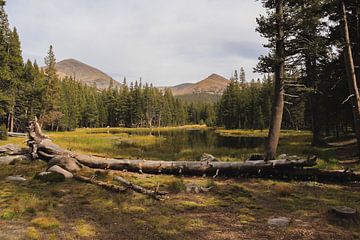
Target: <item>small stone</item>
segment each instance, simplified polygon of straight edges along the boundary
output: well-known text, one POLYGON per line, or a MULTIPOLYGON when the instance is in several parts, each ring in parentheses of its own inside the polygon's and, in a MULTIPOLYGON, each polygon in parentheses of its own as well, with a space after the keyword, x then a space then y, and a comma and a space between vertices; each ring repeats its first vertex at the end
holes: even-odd
POLYGON ((9 176, 5 179, 8 181, 13 181, 22 182, 27 180, 23 177, 19 175, 15 176, 9 176))
POLYGON ((268 225, 279 227, 287 227, 289 225, 290 221, 290 219, 285 217, 280 217, 276 218, 272 218, 268 219, 268 222, 267 220, 268 225))
POLYGON ((65 176, 64 177, 68 179, 69 178, 73 178, 73 174, 70 172, 62 168, 57 165, 55 165, 51 167, 46 171, 51 172, 56 172, 61 174, 65 176))
POLYGON ((65 181, 65 176, 63 174, 55 172, 41 172, 35 176, 35 178, 45 182, 61 182, 65 181))

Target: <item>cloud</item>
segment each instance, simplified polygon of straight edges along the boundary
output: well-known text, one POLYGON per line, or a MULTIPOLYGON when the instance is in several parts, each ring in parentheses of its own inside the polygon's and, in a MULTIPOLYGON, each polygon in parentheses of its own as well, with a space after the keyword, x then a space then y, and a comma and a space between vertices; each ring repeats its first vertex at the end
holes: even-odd
POLYGON ((257 62, 258 55, 265 52, 261 45, 264 40, 254 31, 256 24, 255 18, 263 11, 259 2, 251 0, 171 0, 105 0, 101 1, 93 0, 66 0, 62 1, 52 0, 12 0, 7 3, 7 9, 11 25, 17 27, 22 41, 24 57, 36 58, 41 64, 50 44, 54 45, 55 52, 58 60, 66 58, 75 58, 109 73, 121 81, 124 75, 130 80, 137 79, 141 76, 144 80, 159 86, 176 84, 184 82, 195 82, 214 72, 229 77, 233 70, 242 66, 246 69, 250 77, 257 77, 250 72, 257 62))

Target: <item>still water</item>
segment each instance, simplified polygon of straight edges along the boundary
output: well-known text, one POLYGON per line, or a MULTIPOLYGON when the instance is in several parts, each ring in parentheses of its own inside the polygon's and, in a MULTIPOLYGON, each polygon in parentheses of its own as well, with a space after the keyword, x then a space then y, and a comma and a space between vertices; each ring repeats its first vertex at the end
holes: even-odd
POLYGON ((149 158, 167 160, 199 160, 203 153, 209 153, 222 160, 230 160, 234 158, 239 159, 245 159, 254 152, 262 152, 266 139, 262 137, 227 136, 223 136, 213 130, 175 130, 173 131, 168 131, 160 132, 154 131, 152 132, 130 131, 126 133, 130 135, 130 139, 132 138, 136 139, 137 136, 150 136, 151 138, 156 140, 148 144, 144 144, 133 142, 130 143, 119 141, 114 145, 120 152, 127 153, 132 156, 140 158, 149 158))

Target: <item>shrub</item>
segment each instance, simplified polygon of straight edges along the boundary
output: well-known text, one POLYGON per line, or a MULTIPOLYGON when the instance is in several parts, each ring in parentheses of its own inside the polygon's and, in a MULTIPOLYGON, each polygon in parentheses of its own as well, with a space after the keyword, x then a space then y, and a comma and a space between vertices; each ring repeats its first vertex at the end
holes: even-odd
POLYGON ((0 125, 0 140, 7 140, 8 136, 7 133, 7 129, 5 124, 1 124, 3 125, 0 125))

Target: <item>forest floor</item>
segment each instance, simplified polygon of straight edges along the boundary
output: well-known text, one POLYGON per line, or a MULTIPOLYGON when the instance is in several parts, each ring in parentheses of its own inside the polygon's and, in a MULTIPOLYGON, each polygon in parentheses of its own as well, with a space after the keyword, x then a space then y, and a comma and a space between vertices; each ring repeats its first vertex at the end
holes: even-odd
MULTIPOLYGON (((195 177, 182 177, 141 174, 125 172, 87 172, 82 173, 104 181, 112 181, 114 175, 120 175, 144 187, 155 188, 158 183, 161 189, 171 192, 165 201, 156 201, 146 196, 131 192, 116 194, 93 185, 70 180, 59 183, 46 183, 33 179, 34 175, 46 168, 46 163, 38 161, 0 167, 0 239, 117 239, 297 239, 360 239, 360 222, 335 220, 328 212, 332 206, 345 205, 360 210, 360 184, 324 184, 313 182, 285 182, 256 179, 231 179, 221 178, 213 180, 209 178, 195 177), (186 183, 194 183, 205 187, 212 186, 211 191, 199 194, 183 192, 186 183), (267 220, 273 217, 286 217, 290 219, 290 225, 283 227, 275 227, 268 225, 267 220), (9 182, 4 179, 11 175, 22 175, 28 180, 24 182, 9 182)), ((340 141, 332 141, 330 145, 323 149, 317 150, 333 162, 337 167, 342 168, 337 158, 345 160, 353 158, 354 140, 347 139, 340 141)), ((21 141, 18 139, 11 139, 6 142, 21 141)), ((0 145, 7 143, 0 141, 0 145)))

